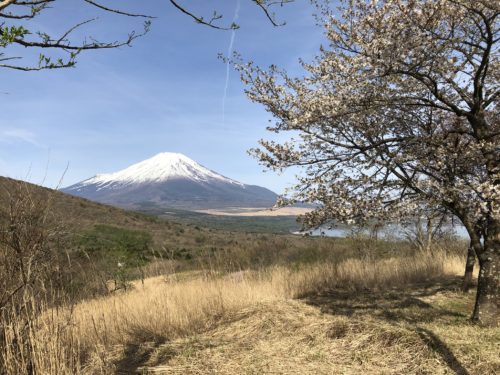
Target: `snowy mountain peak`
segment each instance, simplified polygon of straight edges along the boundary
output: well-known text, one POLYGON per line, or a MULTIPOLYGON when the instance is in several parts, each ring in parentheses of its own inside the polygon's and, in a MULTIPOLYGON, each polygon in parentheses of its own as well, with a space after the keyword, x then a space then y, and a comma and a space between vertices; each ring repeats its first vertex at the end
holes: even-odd
POLYGON ((149 183, 152 182, 164 182, 169 180, 182 179, 188 179, 193 181, 202 182, 219 181, 236 185, 245 186, 243 184, 223 176, 201 165, 184 155, 179 153, 164 152, 156 155, 151 158, 138 163, 134 164, 127 168, 117 172, 108 174, 99 174, 82 182, 79 187, 94 184, 100 186, 117 183, 123 185, 149 183))
POLYGON ((201 165, 184 155, 177 153, 164 152, 114 173, 100 174, 60 190, 65 193, 89 199, 98 202, 136 210, 152 210, 156 213, 159 209, 174 208, 186 210, 193 210, 232 207, 259 207, 268 208, 275 204, 277 196, 274 192, 259 186, 242 184, 213 171, 201 165))

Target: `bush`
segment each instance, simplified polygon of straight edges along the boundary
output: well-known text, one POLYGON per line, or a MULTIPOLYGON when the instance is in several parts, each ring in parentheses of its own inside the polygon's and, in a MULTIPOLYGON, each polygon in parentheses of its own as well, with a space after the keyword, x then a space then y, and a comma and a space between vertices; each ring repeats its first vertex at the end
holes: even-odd
POLYGON ((152 237, 149 233, 144 231, 127 229, 105 225, 96 225, 92 229, 85 232, 75 239, 77 251, 77 255, 81 261, 87 261, 87 268, 93 268, 95 273, 100 275, 100 283, 99 287, 102 293, 109 289, 107 282, 114 279, 116 289, 126 288, 127 281, 137 276, 136 269, 141 270, 153 254, 152 245, 153 244, 152 237))

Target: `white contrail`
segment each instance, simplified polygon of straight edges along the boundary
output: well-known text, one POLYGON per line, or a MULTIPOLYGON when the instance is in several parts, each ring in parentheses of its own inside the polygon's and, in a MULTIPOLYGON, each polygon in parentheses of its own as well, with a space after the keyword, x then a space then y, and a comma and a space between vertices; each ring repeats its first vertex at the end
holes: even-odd
MULTIPOLYGON (((222 101, 222 119, 223 125, 225 122, 225 108, 227 93, 229 86, 229 80, 230 64, 229 60, 226 63, 226 74, 224 90, 222 101)), ((233 47, 235 39, 235 32, 234 28, 231 32, 231 35, 227 53, 227 58, 230 58, 233 51, 233 47)), ((240 0, 237 0, 237 3, 232 23, 236 23, 239 17, 240 5, 240 0)))

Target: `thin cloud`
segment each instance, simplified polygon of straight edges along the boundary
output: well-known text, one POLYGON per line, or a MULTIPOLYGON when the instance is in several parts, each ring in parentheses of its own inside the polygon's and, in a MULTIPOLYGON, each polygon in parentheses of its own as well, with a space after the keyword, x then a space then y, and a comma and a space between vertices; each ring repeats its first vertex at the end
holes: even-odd
POLYGON ((37 140, 36 135, 32 132, 28 130, 19 128, 14 128, 16 129, 11 129, 0 131, 0 141, 15 142, 19 141, 28 143, 37 146, 41 146, 37 140))
MULTIPOLYGON (((230 64, 229 59, 226 63, 226 73, 224 91, 222 101, 222 119, 223 125, 225 122, 225 109, 227 96, 227 92, 229 87, 229 78, 230 64)), ((233 48, 235 39, 235 29, 232 29, 231 34, 230 40, 227 53, 227 57, 229 58, 233 52, 233 48)), ((240 5, 240 0, 238 0, 237 3, 232 23, 236 23, 239 17, 240 5)))

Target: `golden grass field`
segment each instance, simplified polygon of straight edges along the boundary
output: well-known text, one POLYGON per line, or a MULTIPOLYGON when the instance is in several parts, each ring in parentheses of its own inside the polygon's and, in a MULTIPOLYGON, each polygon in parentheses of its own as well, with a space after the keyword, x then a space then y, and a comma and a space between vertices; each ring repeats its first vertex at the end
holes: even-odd
MULTIPOLYGON (((136 282, 130 291, 47 310, 30 324, 30 353, 21 356, 9 352, 9 345, 1 352, 6 374, 17 375, 23 359, 32 358, 33 374, 495 374, 500 373, 500 329, 484 329, 471 325, 468 320, 474 295, 458 292, 459 279, 463 266, 463 258, 437 251, 435 254, 419 253, 409 257, 347 259, 338 263, 315 263, 294 268, 279 266, 223 274, 212 271, 193 271, 156 277, 136 282)), ((13 342, 23 336, 18 333, 25 328, 13 323, 4 328, 4 334, 13 342)))

